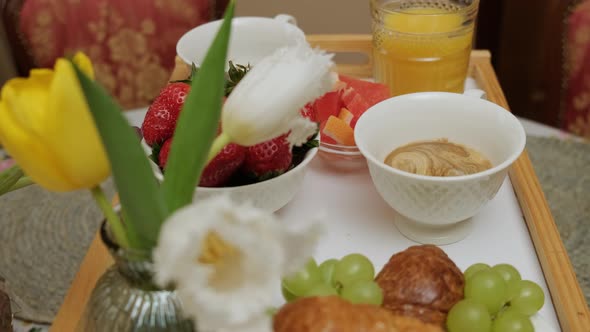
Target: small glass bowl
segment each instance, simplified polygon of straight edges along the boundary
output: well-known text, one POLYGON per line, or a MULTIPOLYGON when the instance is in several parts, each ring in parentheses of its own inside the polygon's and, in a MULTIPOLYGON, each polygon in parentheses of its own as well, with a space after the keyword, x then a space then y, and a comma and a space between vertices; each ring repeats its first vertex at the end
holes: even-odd
POLYGON ((331 166, 345 170, 353 170, 367 167, 366 160, 359 150, 357 146, 347 146, 335 144, 332 144, 320 141, 319 148, 319 154, 320 158, 331 166))

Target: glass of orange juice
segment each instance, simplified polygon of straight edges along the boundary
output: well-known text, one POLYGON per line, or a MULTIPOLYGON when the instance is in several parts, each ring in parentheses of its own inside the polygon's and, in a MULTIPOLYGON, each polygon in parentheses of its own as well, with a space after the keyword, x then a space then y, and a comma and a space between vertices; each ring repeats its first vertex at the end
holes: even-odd
POLYGON ((374 62, 374 76, 377 81, 389 85, 393 96, 414 92, 430 91, 463 92, 472 46, 473 35, 479 0, 371 0, 374 62))

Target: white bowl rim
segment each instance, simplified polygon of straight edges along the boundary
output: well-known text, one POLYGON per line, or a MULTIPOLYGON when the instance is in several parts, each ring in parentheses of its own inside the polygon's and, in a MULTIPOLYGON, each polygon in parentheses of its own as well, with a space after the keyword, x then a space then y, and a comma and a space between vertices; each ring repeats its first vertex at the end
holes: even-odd
MULTIPOLYGON (((219 19, 214 21, 208 22, 197 26, 185 32, 179 39, 176 44, 176 53, 185 63, 190 64, 194 62, 196 65, 200 64, 194 61, 190 61, 186 58, 186 54, 182 49, 184 44, 189 42, 191 40, 188 40, 191 34, 198 29, 203 28, 210 26, 220 25, 223 21, 223 19, 219 19)), ((281 20, 276 17, 252 16, 241 16, 233 18, 232 23, 232 28, 236 25, 245 23, 244 22, 257 20, 272 21, 276 22, 280 24, 284 24, 294 31, 300 31, 303 38, 305 38, 305 35, 297 25, 286 22, 281 20)))
MULTIPOLYGON (((250 184, 230 187, 209 187, 195 186, 197 191, 212 192, 228 192, 250 188, 263 184, 267 185, 273 182, 278 181, 279 177, 286 175, 292 172, 298 172, 313 160, 318 151, 318 147, 315 147, 309 150, 308 150, 304 158, 298 165, 284 173, 280 175, 270 179, 263 181, 250 184)), ((158 172, 153 172, 157 180, 161 183, 164 179, 164 174, 160 171, 158 172)), ((148 161, 152 164, 151 166, 159 167, 155 162, 148 157, 148 161)), ((145 142, 142 138, 142 143, 145 144, 145 142)))
POLYGON ((382 161, 377 160, 372 154, 368 152, 364 142, 356 135, 357 131, 355 129, 355 140, 359 149, 366 159, 384 170, 401 176, 429 182, 459 182, 473 180, 477 180, 498 173, 511 166, 520 156, 523 152, 526 145, 526 133, 519 120, 511 112, 496 104, 487 100, 463 95, 463 94, 444 92, 418 92, 398 96, 387 99, 369 108, 359 119, 357 123, 357 128, 366 122, 363 118, 365 114, 375 111, 376 106, 400 99, 429 98, 447 97, 463 99, 464 98, 473 98, 479 100, 479 102, 490 104, 498 111, 505 112, 508 119, 517 123, 519 141, 514 153, 501 163, 485 171, 472 174, 446 177, 420 175, 400 170, 387 165, 382 161))

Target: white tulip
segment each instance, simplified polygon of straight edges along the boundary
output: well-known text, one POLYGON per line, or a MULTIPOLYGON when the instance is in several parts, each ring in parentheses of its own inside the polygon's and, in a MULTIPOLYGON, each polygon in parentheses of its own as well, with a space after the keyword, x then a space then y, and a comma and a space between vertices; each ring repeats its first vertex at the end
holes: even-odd
POLYGON ((157 281, 162 287, 173 283, 182 303, 186 314, 195 319, 198 331, 221 331, 254 330, 256 326, 269 325, 268 320, 264 319, 267 309, 273 306, 282 276, 302 267, 312 254, 320 234, 319 224, 311 224, 298 230, 288 229, 270 213, 255 208, 248 204, 236 205, 225 195, 201 200, 178 211, 165 222, 160 233, 158 245, 153 254, 157 281))
POLYGON ((315 124, 301 116, 300 111, 306 104, 331 91, 337 79, 337 75, 330 70, 333 65, 332 55, 319 50, 313 50, 307 43, 302 43, 295 46, 284 48, 279 50, 258 62, 238 84, 227 99, 222 112, 223 133, 228 136, 229 141, 245 146, 251 146, 274 138, 286 133, 290 132, 289 140, 292 145, 301 145, 316 129, 315 124))

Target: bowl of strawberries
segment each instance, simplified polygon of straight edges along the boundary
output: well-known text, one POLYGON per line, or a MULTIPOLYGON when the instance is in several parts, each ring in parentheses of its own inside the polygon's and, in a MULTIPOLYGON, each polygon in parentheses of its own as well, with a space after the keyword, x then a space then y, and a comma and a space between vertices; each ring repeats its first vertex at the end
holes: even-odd
MULTIPOLYGON (((215 195, 227 194, 237 202, 250 201, 254 206, 273 212, 278 210, 290 202, 301 187, 307 167, 317 153, 319 143, 316 135, 300 146, 291 146, 286 134, 261 143, 247 147, 231 143, 225 146, 205 167, 195 191, 195 199, 202 199, 215 195)), ((190 87, 186 81, 170 82, 162 89, 148 109, 141 128, 142 144, 148 155, 154 174, 159 181, 163 181, 168 157, 177 120, 190 87)), ((233 88, 247 72, 250 67, 230 64, 231 80, 226 83, 226 96, 230 94, 233 88)))
POLYGON ((319 148, 320 157, 336 167, 344 169, 353 169, 367 166, 365 159, 357 147, 354 138, 354 130, 356 123, 362 114, 375 104, 391 97, 389 88, 385 85, 355 78, 344 75, 339 75, 339 80, 334 89, 306 106, 302 113, 314 121, 319 122, 321 140, 319 148))

